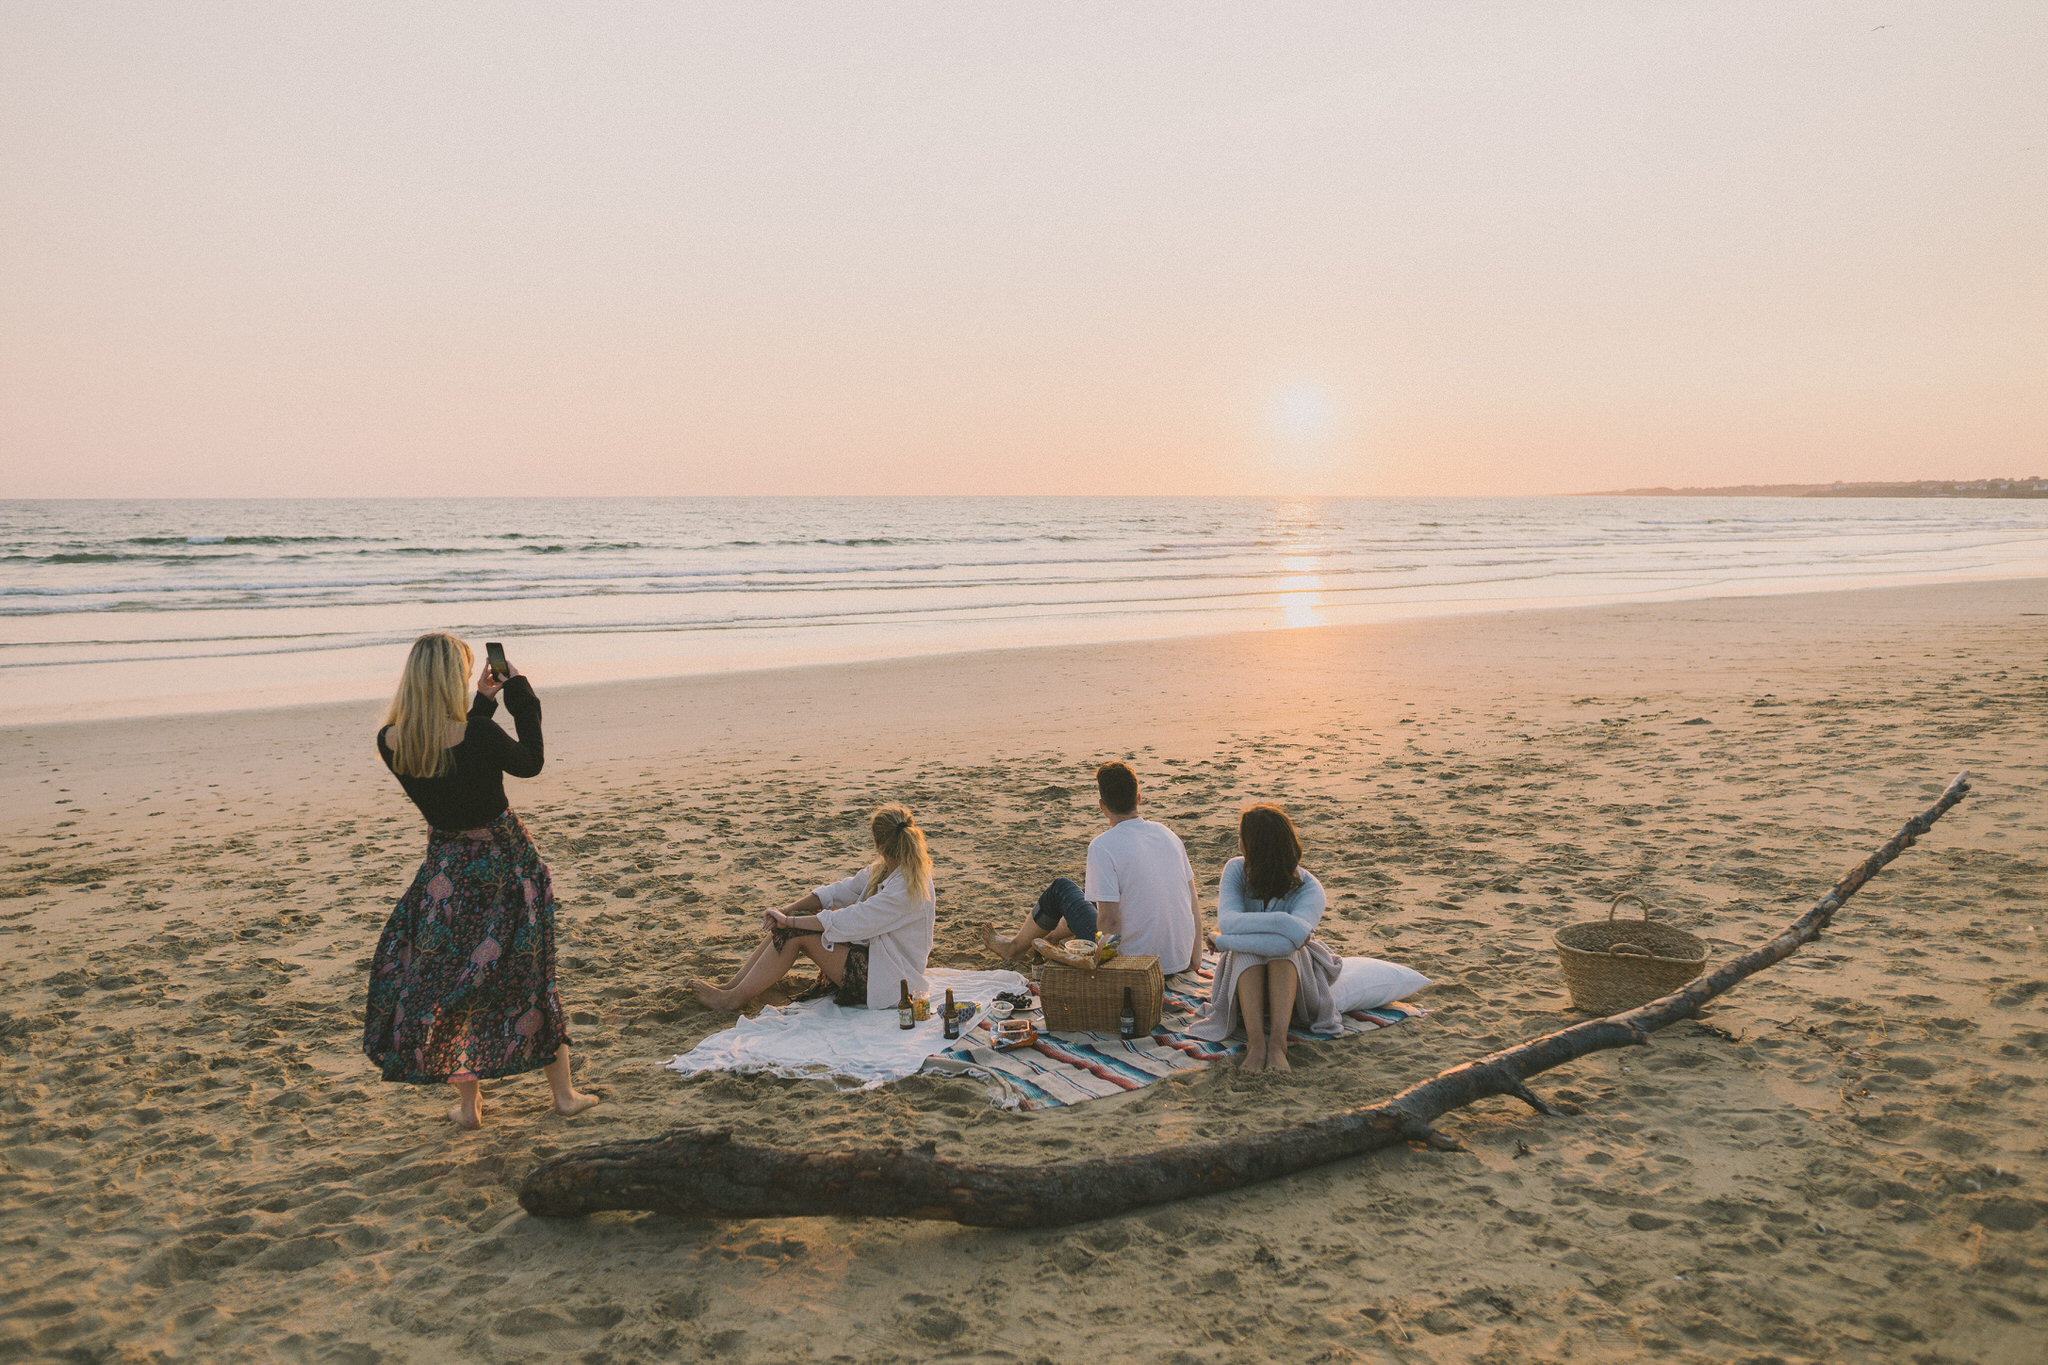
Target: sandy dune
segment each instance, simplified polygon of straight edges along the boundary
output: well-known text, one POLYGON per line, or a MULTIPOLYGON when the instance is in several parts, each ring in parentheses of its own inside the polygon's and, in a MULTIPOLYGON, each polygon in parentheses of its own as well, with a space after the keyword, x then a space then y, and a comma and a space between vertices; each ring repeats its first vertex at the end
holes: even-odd
POLYGON ((439 1123, 447 1095, 379 1084, 356 1048, 367 955, 423 848, 422 828, 367 746, 373 710, 356 707, 0 730, 0 1360, 1468 1361, 2037 1362, 2048 1356, 2048 1148, 2041 1134, 2048 1058, 2048 586, 2026 582, 1608 608, 548 691, 550 767, 515 793, 561 890, 563 987, 578 1033, 578 1073, 607 1103, 572 1122, 547 1115, 538 1078, 492 1085, 482 1133, 439 1123), (1288 802, 1334 903, 1324 931, 1341 949, 1403 959, 1438 979, 1425 1022, 1296 1051, 1292 1078, 1245 1078, 1222 1066, 1119 1099, 1027 1116, 992 1110, 973 1082, 922 1078, 862 1095, 764 1078, 680 1081, 657 1064, 719 1026, 682 988, 751 944, 754 910, 861 861, 861 813, 878 798, 908 799, 930 830, 939 870, 942 964, 980 965, 979 925, 1013 917, 1048 876, 1075 871, 1095 823, 1089 770, 1109 755, 1133 758, 1153 814, 1177 826, 1212 883, 1246 799, 1288 802), (1979 792, 1852 904, 1828 939, 1642 1051, 1602 1054, 1539 1085, 1580 1114, 1544 1120, 1502 1101, 1451 1118, 1469 1153, 1394 1152, 1251 1190, 1058 1232, 1015 1235, 911 1223, 695 1223, 624 1214, 560 1224, 526 1218, 512 1192, 535 1159, 577 1142, 717 1121, 787 1144, 933 1139, 946 1151, 1030 1161, 1225 1135, 1355 1104, 1567 1019, 1548 933, 1634 888, 1724 950, 1775 930, 1965 766, 1979 792))

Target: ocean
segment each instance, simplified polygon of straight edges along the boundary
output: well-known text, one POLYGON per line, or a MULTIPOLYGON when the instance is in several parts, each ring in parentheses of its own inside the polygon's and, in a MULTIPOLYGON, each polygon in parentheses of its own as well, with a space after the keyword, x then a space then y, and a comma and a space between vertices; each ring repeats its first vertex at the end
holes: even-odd
POLYGON ((1381 621, 1414 616, 2048 574, 2048 502, 1633 498, 1374 499, 795 497, 633 499, 0 501, 0 682, 14 723, 388 696, 410 638, 433 627, 505 642, 512 659, 544 685, 995 649, 1381 621))

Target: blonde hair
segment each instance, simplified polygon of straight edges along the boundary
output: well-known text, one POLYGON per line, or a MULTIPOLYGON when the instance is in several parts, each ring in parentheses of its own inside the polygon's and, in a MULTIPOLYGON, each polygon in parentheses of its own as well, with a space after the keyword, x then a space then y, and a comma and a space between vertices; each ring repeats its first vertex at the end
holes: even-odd
POLYGON ((906 888, 913 898, 921 899, 930 896, 931 880, 931 862, 922 830, 915 824, 912 812, 900 803, 877 807, 870 815, 870 828, 879 855, 869 870, 867 894, 872 895, 887 875, 886 859, 895 859, 904 877, 906 888))
POLYGON ((471 649, 463 640, 447 632, 431 632, 415 640, 384 722, 395 730, 390 743, 394 771, 403 776, 422 778, 444 775, 453 765, 445 741, 447 723, 466 721, 468 709, 468 676, 474 659, 471 649))

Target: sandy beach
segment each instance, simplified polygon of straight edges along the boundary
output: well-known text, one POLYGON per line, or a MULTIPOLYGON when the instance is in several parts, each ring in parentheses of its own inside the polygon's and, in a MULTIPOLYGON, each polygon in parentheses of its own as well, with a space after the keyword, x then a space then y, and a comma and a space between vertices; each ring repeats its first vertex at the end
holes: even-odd
POLYGON ((480 1133, 445 1123, 447 1093, 380 1084, 358 1049, 366 963, 425 846, 423 825, 369 747, 379 707, 364 704, 0 729, 0 1360, 631 1361, 1895 1361, 2028 1365, 2048 1357, 2048 1151, 2041 1124, 2048 1067, 2048 585, 2015 581, 1539 612, 1001 653, 539 691, 547 707, 548 769, 513 793, 558 886, 562 990, 576 1031, 576 1077, 605 1103, 572 1121, 550 1115, 537 1077, 490 1084, 480 1133), (1228 1064, 1119 1098, 1031 1115, 995 1110, 972 1080, 923 1077, 862 1093, 763 1077, 683 1081, 658 1065, 720 1027, 684 983, 729 969, 755 940, 758 910, 860 864, 867 807, 901 798, 930 830, 940 902, 939 966, 987 966, 980 927, 1014 919, 1050 876, 1076 873, 1097 821, 1090 772, 1109 756, 1134 763, 1151 813, 1182 833, 1209 895, 1247 800, 1286 802, 1333 902, 1321 932, 1339 951, 1395 958, 1432 976, 1426 1020, 1294 1051, 1291 1077, 1242 1077, 1228 1064), (1849 906, 1826 939, 1640 1050, 1605 1053, 1539 1079, 1566 1119, 1497 1100, 1445 1120, 1470 1150, 1390 1152, 1244 1191, 1044 1234, 901 1222, 690 1222, 633 1214, 554 1223, 525 1216, 513 1193, 537 1159, 578 1143, 719 1123, 786 1145, 932 1140, 945 1152, 1027 1162, 1228 1136, 1371 1101, 1461 1060, 1570 1022, 1549 935, 1634 889, 1725 954, 1772 934, 1966 767, 1977 792, 1849 906))

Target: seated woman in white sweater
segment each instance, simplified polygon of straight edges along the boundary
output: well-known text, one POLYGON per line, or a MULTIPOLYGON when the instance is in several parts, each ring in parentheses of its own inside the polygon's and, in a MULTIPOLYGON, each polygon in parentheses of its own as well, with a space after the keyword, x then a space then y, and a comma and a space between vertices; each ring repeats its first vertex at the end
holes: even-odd
POLYGON ((935 902, 930 859, 923 834, 907 807, 887 804, 869 816, 876 857, 872 865, 834 884, 821 886, 782 909, 765 910, 762 922, 769 935, 724 987, 702 979, 690 983, 699 1000, 711 1009, 737 1011, 784 975, 801 955, 815 962, 839 1005, 884 1009, 895 1008, 904 982, 914 996, 926 993, 925 970, 935 937, 935 902))
POLYGON ((1236 1030, 1241 1015, 1247 1042, 1243 1071, 1290 1071, 1286 1051, 1289 1025, 1296 1020, 1313 1032, 1336 1033, 1341 1027, 1332 992, 1342 961, 1312 935, 1325 906, 1325 893, 1317 879, 1300 866, 1301 844, 1289 817, 1277 806, 1262 804, 1245 809, 1239 822, 1242 856, 1227 863, 1220 879, 1217 946, 1223 950, 1208 1007, 1188 1031, 1194 1037, 1221 1042, 1236 1030))

